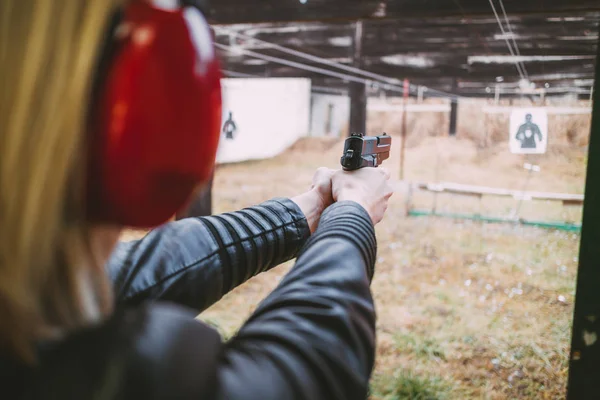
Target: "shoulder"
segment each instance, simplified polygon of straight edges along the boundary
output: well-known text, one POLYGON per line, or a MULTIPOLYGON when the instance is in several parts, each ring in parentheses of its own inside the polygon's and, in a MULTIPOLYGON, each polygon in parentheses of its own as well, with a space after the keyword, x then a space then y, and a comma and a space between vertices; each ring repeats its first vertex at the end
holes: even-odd
POLYGON ((196 320, 193 312, 178 306, 166 304, 155 304, 120 311, 104 324, 73 336, 56 345, 43 349, 42 366, 35 380, 36 391, 53 392, 60 398, 90 398, 92 393, 103 393, 103 398, 112 399, 141 398, 147 399, 200 397, 207 391, 215 372, 216 361, 221 347, 221 338, 215 330, 196 320))
POLYGON ((144 307, 140 310, 143 323, 129 339, 132 343, 131 353, 126 365, 127 383, 123 389, 128 398, 143 398, 148 399, 201 397, 207 390, 216 375, 216 365, 222 344, 220 335, 212 328, 196 320, 194 313, 180 306, 162 304, 144 307))
POLYGON ((135 353, 138 358, 163 372, 170 368, 169 362, 181 365, 186 362, 191 361, 197 362, 197 359, 212 358, 219 349, 221 344, 221 338, 215 330, 207 325, 196 320, 194 312, 184 307, 168 304, 159 304, 144 307, 138 312, 142 312, 143 325, 139 327, 135 337, 135 353))

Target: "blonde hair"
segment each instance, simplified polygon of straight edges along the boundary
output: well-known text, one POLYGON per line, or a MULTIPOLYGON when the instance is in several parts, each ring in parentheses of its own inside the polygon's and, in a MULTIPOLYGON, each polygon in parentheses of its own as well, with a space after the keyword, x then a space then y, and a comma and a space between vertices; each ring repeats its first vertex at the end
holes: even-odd
POLYGON ((88 308, 90 293, 99 314, 106 315, 110 312, 112 301, 106 275, 94 256, 85 219, 84 200, 86 125, 94 72, 110 18, 118 0, 0 0, 0 348, 27 362, 35 362, 34 343, 56 330, 64 332, 87 325, 94 318, 88 308))

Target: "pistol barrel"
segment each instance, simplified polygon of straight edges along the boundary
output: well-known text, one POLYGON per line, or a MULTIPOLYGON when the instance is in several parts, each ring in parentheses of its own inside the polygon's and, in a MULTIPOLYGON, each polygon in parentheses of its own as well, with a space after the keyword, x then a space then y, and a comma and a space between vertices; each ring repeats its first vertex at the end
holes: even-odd
POLYGON ((370 137, 359 134, 354 134, 345 141, 344 153, 341 159, 341 164, 344 170, 355 170, 366 167, 377 167, 385 160, 389 158, 392 140, 391 137, 384 133, 383 135, 370 137))

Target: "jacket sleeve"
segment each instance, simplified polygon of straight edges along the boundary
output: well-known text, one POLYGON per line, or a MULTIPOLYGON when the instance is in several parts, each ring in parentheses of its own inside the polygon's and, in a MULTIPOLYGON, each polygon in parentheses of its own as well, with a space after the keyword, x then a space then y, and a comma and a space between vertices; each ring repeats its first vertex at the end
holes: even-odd
POLYGON ((151 232, 141 240, 118 244, 110 259, 107 268, 114 285, 118 305, 136 305, 149 300, 167 301, 191 308, 200 313, 236 287, 256 275, 296 257, 310 235, 308 224, 300 208, 291 199, 277 198, 238 212, 202 218, 191 218, 167 224, 151 232))
POLYGON ((375 311, 370 289, 376 255, 376 240, 373 225, 366 211, 355 202, 343 202, 332 205, 323 215, 318 229, 309 240, 293 268, 276 289, 259 307, 234 338, 225 345, 217 367, 217 376, 211 398, 222 400, 229 399, 301 399, 314 400, 357 399, 364 400, 367 396, 369 379, 374 364, 375 348, 375 311))

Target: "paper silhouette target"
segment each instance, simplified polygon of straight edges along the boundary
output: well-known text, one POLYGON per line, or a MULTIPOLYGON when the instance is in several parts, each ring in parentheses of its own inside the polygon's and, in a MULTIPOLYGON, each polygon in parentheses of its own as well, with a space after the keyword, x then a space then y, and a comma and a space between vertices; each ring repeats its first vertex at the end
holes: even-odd
POLYGON ((228 117, 223 126, 222 131, 226 139, 232 140, 234 139, 237 132, 237 125, 234 120, 233 118, 233 114, 231 111, 228 113, 228 117))
POLYGON ((511 153, 516 154, 542 154, 546 153, 548 140, 548 120, 546 111, 541 109, 520 109, 512 111, 510 122, 509 142, 511 153))

